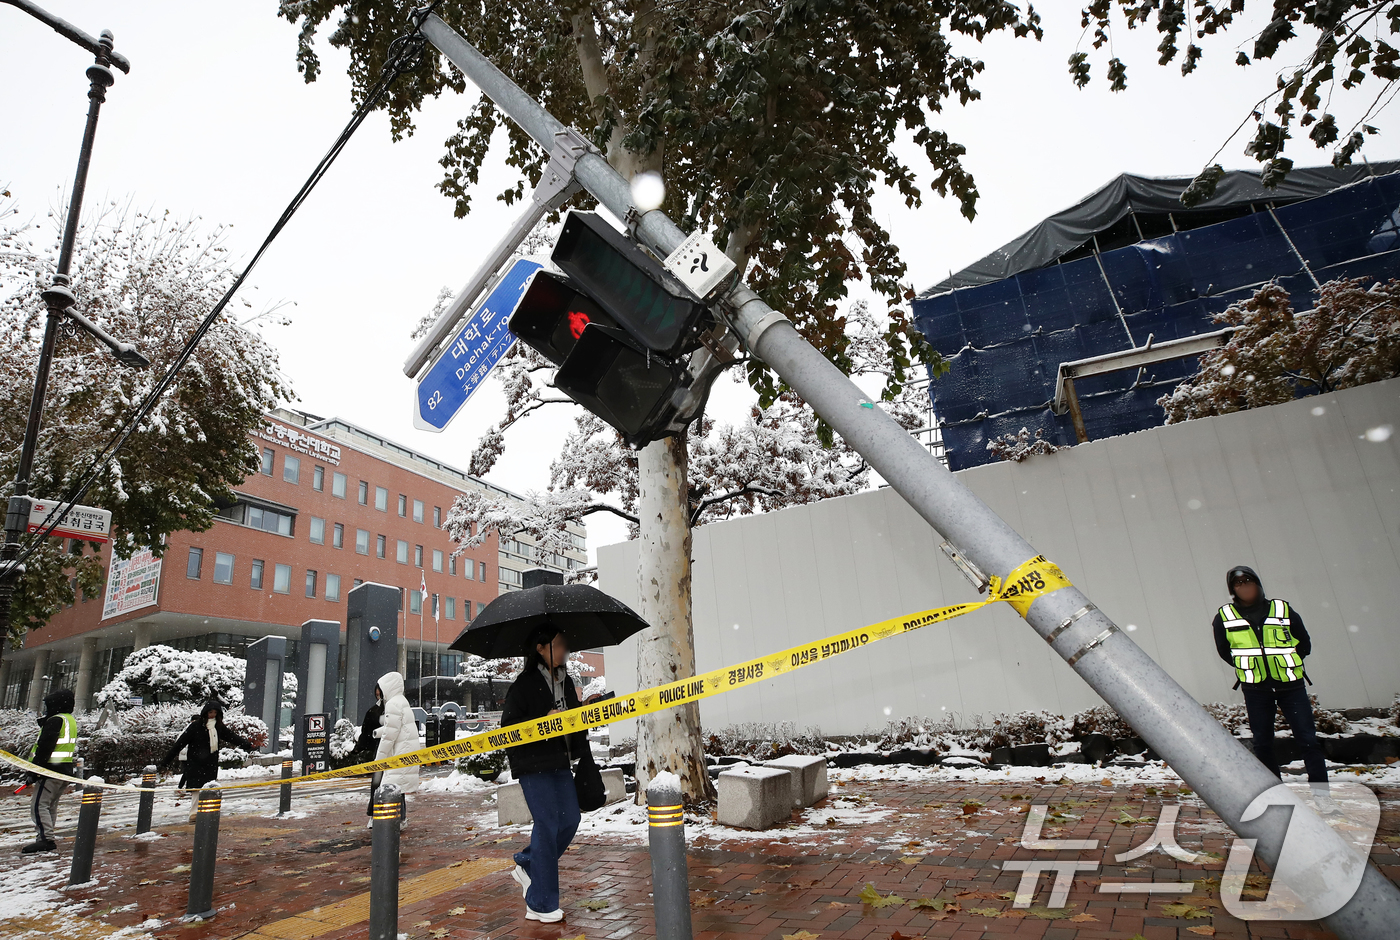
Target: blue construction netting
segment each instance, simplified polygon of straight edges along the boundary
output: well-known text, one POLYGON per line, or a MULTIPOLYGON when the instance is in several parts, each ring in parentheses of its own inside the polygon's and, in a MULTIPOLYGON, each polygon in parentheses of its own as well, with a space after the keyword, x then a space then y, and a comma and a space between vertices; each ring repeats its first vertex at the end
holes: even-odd
MULTIPOLYGON (((1400 278, 1400 172, 1368 179, 1307 200, 1062 263, 1052 264, 989 283, 915 300, 913 307, 916 325, 950 364, 950 371, 929 384, 951 470, 988 463, 987 441, 1028 428, 1056 444, 1073 444, 1076 438, 1069 416, 1053 414, 1051 406, 1059 364, 1143 345, 1150 335, 1157 343, 1220 329, 1211 316, 1248 297, 1261 285, 1275 279, 1294 296, 1295 308, 1307 309, 1315 288, 1298 254, 1321 283, 1339 277, 1400 278), (1112 283, 1122 319, 1107 286, 1112 283)), ((1076 380, 1075 386, 1090 440, 1162 425, 1165 415, 1156 400, 1198 369, 1196 358, 1154 363, 1140 379, 1135 368, 1076 380)))

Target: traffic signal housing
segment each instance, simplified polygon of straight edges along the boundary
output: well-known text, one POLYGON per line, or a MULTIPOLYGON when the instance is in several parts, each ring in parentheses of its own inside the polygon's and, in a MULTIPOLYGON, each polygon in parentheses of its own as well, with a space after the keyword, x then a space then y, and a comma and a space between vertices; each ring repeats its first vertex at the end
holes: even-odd
POLYGON ((550 258, 564 274, 541 269, 534 274, 509 322, 510 331, 558 367, 554 385, 619 431, 630 446, 638 447, 682 430, 701 413, 714 378, 732 359, 736 343, 706 305, 634 242, 593 213, 571 211, 550 258))

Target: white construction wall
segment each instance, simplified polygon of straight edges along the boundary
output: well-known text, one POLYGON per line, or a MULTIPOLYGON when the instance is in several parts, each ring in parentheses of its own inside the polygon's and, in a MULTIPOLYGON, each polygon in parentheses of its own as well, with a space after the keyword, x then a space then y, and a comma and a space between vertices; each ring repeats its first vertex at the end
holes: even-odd
MULTIPOLYGON (((1024 461, 973 468, 957 475, 1075 583, 1200 702, 1236 701, 1233 671, 1216 657, 1209 621, 1226 596, 1224 573, 1238 563, 1256 568, 1268 594, 1290 600, 1314 640, 1307 666, 1320 702, 1331 707, 1388 706, 1400 686, 1400 444, 1369 430, 1400 425, 1400 379, 1315 398, 1095 441, 1024 461)), ((892 489, 701 526, 694 533, 694 627, 698 671, 709 670, 890 617, 978 598, 937 547, 941 539, 892 489)), ((1103 702, 1006 604, 998 605, 701 703, 702 719, 710 729, 745 722, 791 722, 832 735, 880 728, 889 717, 955 715, 964 723, 999 712, 1036 708, 1066 714, 1103 702)), ((599 587, 635 607, 638 599, 636 542, 599 548, 599 587)), ((607 652, 609 685, 620 693, 636 690, 635 640, 607 652)), ((614 739, 635 734, 631 721, 613 726, 614 739)))

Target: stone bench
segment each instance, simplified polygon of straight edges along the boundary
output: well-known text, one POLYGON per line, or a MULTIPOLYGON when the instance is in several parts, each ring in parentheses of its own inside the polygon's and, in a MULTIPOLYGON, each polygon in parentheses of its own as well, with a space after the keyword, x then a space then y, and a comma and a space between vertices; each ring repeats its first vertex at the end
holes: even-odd
POLYGON ((794 806, 798 808, 809 807, 828 796, 829 790, 826 758, 822 756, 788 755, 764 763, 762 766, 787 770, 792 776, 794 806))
MULTIPOLYGON (((498 826, 523 825, 532 824, 533 818, 518 782, 512 782, 499 786, 496 792, 497 800, 498 826)), ((606 804, 616 803, 628 798, 623 771, 619 768, 601 769, 601 776, 605 785, 606 804)))
POLYGON ((721 825, 747 829, 762 830, 790 819, 794 804, 793 789, 793 774, 789 769, 774 767, 740 767, 719 774, 717 780, 718 799, 717 820, 721 825))

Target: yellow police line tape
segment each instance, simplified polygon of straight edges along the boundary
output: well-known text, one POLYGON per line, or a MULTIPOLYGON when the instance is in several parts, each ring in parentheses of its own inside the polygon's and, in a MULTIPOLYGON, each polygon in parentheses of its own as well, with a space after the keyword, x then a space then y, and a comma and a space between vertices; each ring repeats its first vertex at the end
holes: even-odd
MULTIPOLYGON (((1004 580, 992 576, 987 600, 949 606, 889 619, 765 656, 611 699, 390 758, 291 778, 221 784, 221 790, 232 791, 367 775, 401 767, 426 765, 562 736, 686 704, 763 681, 865 647, 878 641, 950 619, 1005 600, 1023 617, 1037 597, 1071 585, 1060 568, 1039 555, 1014 568, 1004 580)), ((0 749, 0 759, 33 773, 75 784, 131 792, 174 791, 175 787, 144 787, 128 784, 95 783, 56 773, 0 749)))

